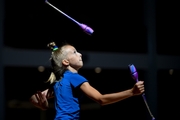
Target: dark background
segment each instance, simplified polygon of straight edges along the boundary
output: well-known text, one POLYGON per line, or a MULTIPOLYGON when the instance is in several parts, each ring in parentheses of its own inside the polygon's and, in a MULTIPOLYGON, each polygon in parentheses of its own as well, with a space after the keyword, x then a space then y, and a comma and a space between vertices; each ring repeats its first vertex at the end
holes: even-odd
POLYGON ((47 4, 43 1, 32 0, 31 2, 23 1, 18 1, 8 0, 6 6, 6 25, 5 39, 4 43, 9 46, 28 49, 47 49, 46 46, 49 41, 53 40, 59 43, 65 41, 69 42, 74 45, 80 50, 94 51, 119 52, 134 52, 147 53, 147 43, 145 39, 146 35, 146 31, 145 27, 143 23, 143 5, 142 0, 138 1, 132 1, 111 2, 109 1, 105 2, 101 2, 91 1, 87 2, 69 0, 65 1, 51 0, 49 2, 63 12, 79 22, 87 25, 94 29, 94 35, 90 37, 83 32, 77 24, 47 4), (126 46, 133 49, 124 49, 124 46, 126 46), (134 49, 134 51, 131 50, 134 49))
MULTIPOLYGON (((90 37, 82 32, 82 31, 77 24, 47 4, 42 0, 33 0, 29 2, 21 0, 17 1, 11 0, 5 0, 5 37, 4 44, 12 47, 30 49, 47 49, 46 46, 51 40, 55 41, 59 44, 65 41, 69 42, 74 45, 80 50, 95 51, 99 51, 127 53, 147 53, 147 27, 145 26, 144 15, 145 14, 144 7, 144 0, 135 1, 131 0, 127 1, 116 1, 98 2, 94 0, 86 2, 69 0, 63 1, 54 0, 50 0, 49 3, 50 3, 69 16, 79 22, 87 25, 94 29, 94 35, 90 37)), ((178 44, 179 35, 177 34, 179 25, 178 22, 179 18, 177 14, 178 14, 178 7, 175 1, 171 1, 173 2, 157 0, 155 8, 156 19, 157 51, 158 54, 162 54, 179 55, 178 44)))
MULTIPOLYGON (((32 50, 36 51, 41 50, 47 50, 46 46, 49 42, 54 41, 59 45, 66 41, 72 44, 80 51, 88 51, 108 53, 112 52, 122 54, 148 54, 149 52, 148 46, 152 43, 148 41, 148 29, 144 19, 146 14, 145 9, 145 5, 146 0, 142 0, 136 1, 132 0, 126 1, 81 1, 65 0, 67 1, 50 0, 49 2, 79 22, 87 25, 94 29, 95 33, 91 36, 86 34, 80 29, 78 25, 47 4, 42 0, 37 1, 37 0, 26 1, 22 0, 17 1, 11 0, 5 0, 4 40, 3 41, 4 46, 7 47, 23 50, 32 50)), ((9 65, 4 67, 5 95, 5 119, 8 120, 13 119, 24 120, 52 120, 54 113, 53 109, 43 112, 30 105, 28 101, 29 97, 38 89, 43 90, 49 86, 43 82, 49 78, 50 69, 46 68, 44 72, 39 72, 36 67, 16 66, 9 65)), ((177 2, 173 1, 167 1, 157 0, 154 7, 155 11, 155 20, 156 46, 153 48, 158 56, 179 57, 180 54, 179 49, 179 21, 178 12, 179 8, 177 2)), ((158 102, 157 108, 158 114, 155 113, 158 120, 162 120, 164 117, 172 119, 179 117, 177 109, 179 105, 177 97, 178 93, 178 81, 180 72, 178 67, 170 68, 174 70, 173 74, 169 74, 169 68, 158 68, 157 64, 157 104, 158 102)), ((132 119, 147 120, 151 119, 141 96, 130 98, 124 101, 94 109, 90 107, 86 109, 82 110, 82 120, 99 119, 103 119, 105 118, 127 120, 132 119)), ((90 83, 102 93, 108 93, 115 92, 130 88, 135 82, 130 78, 128 70, 123 68, 115 69, 111 68, 103 69, 100 74, 96 74, 93 68, 82 68, 79 73, 83 75, 90 81, 90 83)), ((147 69, 139 69, 140 79, 145 80, 147 79, 147 69)), ((85 97, 83 104, 87 105, 94 102, 85 97)), ((53 100, 49 102, 53 104, 53 100)), ((179 67, 180 64, 176 63, 179 67)))

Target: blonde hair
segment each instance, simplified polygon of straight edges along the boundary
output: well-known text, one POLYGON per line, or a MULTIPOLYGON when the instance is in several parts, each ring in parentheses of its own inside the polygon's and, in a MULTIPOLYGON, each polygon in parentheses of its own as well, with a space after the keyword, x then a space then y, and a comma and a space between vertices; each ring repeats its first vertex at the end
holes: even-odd
POLYGON ((50 82, 50 84, 51 84, 59 80, 63 77, 63 74, 66 69, 66 68, 62 63, 63 59, 67 58, 66 57, 66 53, 63 48, 65 48, 63 47, 70 44, 66 43, 65 43, 60 47, 59 48, 57 47, 55 42, 52 42, 48 44, 47 47, 49 47, 52 52, 50 59, 51 63, 52 71, 49 78, 46 82, 50 82))

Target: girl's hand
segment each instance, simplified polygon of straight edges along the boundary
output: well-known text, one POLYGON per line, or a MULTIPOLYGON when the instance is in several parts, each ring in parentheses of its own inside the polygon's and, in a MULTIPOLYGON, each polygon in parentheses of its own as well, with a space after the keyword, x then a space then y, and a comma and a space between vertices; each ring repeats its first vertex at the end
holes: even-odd
POLYGON ((37 93, 33 95, 30 99, 31 103, 35 106, 43 110, 46 110, 47 109, 49 105, 48 106, 48 101, 46 97, 46 94, 40 91, 37 91, 37 93))
POLYGON ((133 90, 133 94, 135 95, 139 95, 143 93, 144 93, 145 90, 144 85, 144 81, 139 81, 134 85, 133 90))

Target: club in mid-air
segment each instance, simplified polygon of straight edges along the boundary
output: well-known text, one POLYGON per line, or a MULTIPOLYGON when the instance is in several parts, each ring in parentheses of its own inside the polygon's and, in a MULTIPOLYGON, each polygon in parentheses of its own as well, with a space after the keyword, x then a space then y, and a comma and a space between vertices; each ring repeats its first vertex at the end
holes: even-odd
POLYGON ((80 23, 71 17, 69 16, 59 9, 51 4, 51 3, 48 2, 48 0, 45 0, 45 4, 46 3, 62 14, 74 22, 79 26, 80 26, 80 27, 83 31, 89 35, 92 35, 94 32, 94 30, 85 24, 81 23, 80 23))

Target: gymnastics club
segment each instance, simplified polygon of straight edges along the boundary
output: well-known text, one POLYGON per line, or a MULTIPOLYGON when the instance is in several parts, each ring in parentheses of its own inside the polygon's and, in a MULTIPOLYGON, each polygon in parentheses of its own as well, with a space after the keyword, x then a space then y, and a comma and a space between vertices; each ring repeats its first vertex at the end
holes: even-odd
MULTIPOLYGON (((133 64, 129 64, 128 66, 130 71, 130 73, 133 79, 137 81, 136 82, 140 81, 138 79, 138 74, 134 65, 133 64)), ((156 120, 155 119, 151 112, 146 100, 145 94, 142 94, 143 99, 145 103, 150 115, 152 118, 152 120, 156 120)))
POLYGON ((74 22, 78 25, 79 25, 82 30, 89 35, 92 35, 94 31, 93 29, 84 24, 80 23, 71 17, 66 14, 62 11, 58 9, 58 8, 54 6, 50 3, 49 4, 48 0, 45 0, 45 4, 46 3, 52 7, 56 10, 58 11, 65 16, 74 22))

